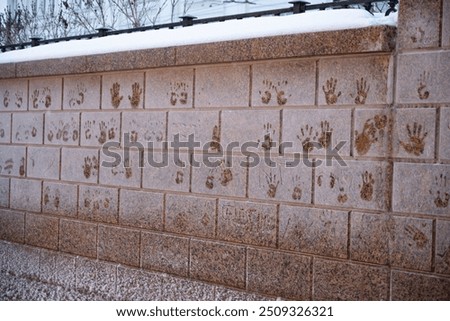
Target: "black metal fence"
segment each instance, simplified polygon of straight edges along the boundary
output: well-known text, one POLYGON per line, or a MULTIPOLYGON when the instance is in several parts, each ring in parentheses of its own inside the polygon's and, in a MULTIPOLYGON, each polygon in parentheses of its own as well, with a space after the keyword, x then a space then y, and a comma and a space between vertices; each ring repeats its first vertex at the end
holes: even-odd
POLYGON ((51 39, 42 39, 38 37, 31 38, 29 42, 0 46, 1 52, 10 51, 47 44, 63 42, 73 40, 89 39, 114 35, 145 31, 150 30, 155 30, 167 28, 172 29, 179 27, 186 27, 194 25, 211 23, 216 22, 221 22, 229 20, 238 20, 252 17, 271 16, 279 16, 285 14, 299 14, 311 10, 324 10, 329 8, 333 9, 346 8, 356 5, 362 5, 367 11, 371 11, 374 3, 381 2, 387 3, 389 7, 385 14, 386 16, 393 12, 397 12, 395 8, 399 1, 397 0, 384 1, 364 0, 336 0, 331 2, 312 5, 305 1, 290 1, 291 7, 286 8, 239 14, 216 17, 199 19, 189 15, 180 17, 180 22, 155 25, 119 30, 111 30, 108 28, 99 28, 97 33, 92 34, 88 34, 51 39))

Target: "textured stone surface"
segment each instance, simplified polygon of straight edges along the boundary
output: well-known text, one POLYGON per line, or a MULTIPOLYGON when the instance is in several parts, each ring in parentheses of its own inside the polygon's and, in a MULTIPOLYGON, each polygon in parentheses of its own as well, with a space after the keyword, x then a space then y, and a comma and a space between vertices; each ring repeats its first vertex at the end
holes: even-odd
POLYGON ((450 101, 450 93, 442 88, 447 88, 450 84, 450 78, 446 76, 450 73, 450 50, 421 53, 406 53, 398 55, 398 65, 396 90, 396 100, 400 103, 421 103, 426 104, 448 102, 450 101))
POLYGON ((61 179, 66 181, 98 183, 99 161, 99 154, 98 150, 92 149, 88 149, 62 148, 61 157, 61 179))
POLYGON ((393 221, 391 221, 388 215, 363 213, 352 212, 350 224, 351 228, 350 235, 350 256, 352 260, 381 264, 389 264, 389 259, 390 237, 392 230, 393 221))
POLYGON ((190 235, 213 238, 215 236, 216 224, 216 199, 195 197, 182 195, 171 195, 167 194, 165 202, 165 230, 171 232, 190 235))
POLYGON ((318 101, 319 105, 355 105, 359 106, 363 105, 382 104, 390 103, 392 99, 391 96, 390 77, 391 69, 391 57, 387 55, 378 56, 341 58, 335 58, 323 59, 319 61, 318 101))
POLYGON ((120 113, 115 113, 94 112, 90 113, 82 113, 81 118, 81 139, 80 146, 101 146, 105 143, 110 141, 119 142, 120 140, 120 113))
POLYGON ((10 187, 10 185, 9 178, 0 177, 0 207, 9 207, 10 187))
POLYGON ((28 110, 61 110, 62 104, 62 78, 58 77, 53 77, 51 78, 38 78, 30 79, 29 84, 29 105, 28 110))
POLYGON ((138 109, 143 108, 144 92, 144 74, 141 72, 128 72, 124 73, 117 73, 105 74, 102 79, 102 109, 138 109))
POLYGON ((62 286, 67 290, 74 289, 76 285, 75 278, 75 258, 71 256, 52 251, 42 250, 40 252, 39 267, 40 273, 39 278, 43 281, 62 286))
POLYGON ((263 63, 256 63, 252 65, 252 106, 291 106, 314 105, 315 101, 315 90, 316 62, 313 60, 295 60, 295 61, 263 63))
POLYGON ((115 227, 105 226, 99 225, 98 230, 98 259, 111 261, 127 265, 135 266, 139 266, 140 258, 139 243, 140 245, 140 232, 134 230, 115 227))
POLYGON ((80 114, 75 112, 53 113, 49 112, 45 114, 45 122, 44 143, 54 145, 75 146, 79 145, 80 137, 80 128, 79 124, 80 114))
POLYGON ((53 147, 28 147, 27 156, 27 177, 36 178, 55 179, 59 179, 60 169, 60 149, 53 147))
POLYGON ((398 109, 396 115, 396 121, 394 126, 393 149, 394 155, 398 157, 419 158, 433 159, 435 151, 435 128, 436 110, 433 108, 411 108, 406 109, 398 109))
POLYGON ((226 147, 232 143, 235 147, 233 153, 241 150, 237 147, 242 147, 245 143, 252 142, 252 144, 246 147, 250 151, 255 152, 274 151, 278 151, 280 135, 280 111, 254 110, 241 110, 237 111, 222 111, 221 139, 222 145, 226 151, 231 151, 232 146, 226 147))
POLYGON ((242 291, 238 291, 222 287, 216 287, 215 300, 218 301, 271 301, 275 300, 274 298, 253 293, 244 292, 242 291))
POLYGON ((100 109, 100 91, 101 77, 98 75, 89 75, 87 76, 72 76, 64 77, 63 109, 67 110, 90 109, 96 110, 100 109))
POLYGON ((78 217, 82 219, 110 223, 118 223, 118 190, 114 188, 110 188, 95 186, 85 186, 81 185, 79 189, 78 217))
POLYGON ((193 281, 170 276, 165 276, 162 283, 161 296, 160 300, 169 301, 213 301, 215 292, 218 287, 213 285, 207 284, 200 282, 193 281))
POLYGON ((389 297, 389 271, 387 268, 364 265, 339 262, 321 259, 314 259, 314 295, 313 300, 354 300, 387 300, 389 297))
POLYGON ((4 80, 0 81, 0 110, 4 111, 8 110, 15 111, 26 111, 28 99, 27 95, 28 89, 28 81, 25 79, 12 79, 10 80, 4 80))
POLYGON ((61 219, 60 224, 59 248, 61 251, 83 256, 96 258, 97 254, 97 224, 63 219, 61 219))
POLYGON ((299 300, 311 300, 311 258, 309 257, 289 254, 264 250, 248 249, 248 289, 252 291, 299 300))
POLYGON ((441 278, 433 276, 419 274, 399 271, 392 271, 392 295, 391 299, 393 300, 408 301, 406 300, 415 301, 450 301, 450 279, 446 278, 441 278))
POLYGON ((195 107, 244 107, 249 106, 249 88, 250 84, 249 73, 250 69, 248 65, 241 65, 216 66, 198 67, 196 70, 195 107))
POLYGON ((448 217, 450 214, 449 206, 450 196, 450 186, 449 182, 450 176, 450 165, 436 164, 419 164, 397 163, 394 166, 393 187, 393 210, 405 213, 417 213, 443 215, 448 217))
POLYGON ((442 0, 427 0, 423 7, 419 7, 415 1, 404 1, 400 7, 398 21, 398 47, 401 49, 408 49, 434 47, 438 47, 439 43, 441 14, 440 13, 442 0))
POLYGON ((225 200, 219 200, 218 207, 217 230, 217 238, 228 241, 271 247, 276 247, 277 235, 277 206, 273 205, 248 202, 229 201, 225 200))
POLYGON ((440 121, 440 125, 439 148, 439 155, 441 159, 445 159, 450 160, 450 148, 447 146, 450 146, 450 108, 441 108, 440 121))
POLYGON ((24 242, 25 232, 25 214, 22 212, 8 210, 4 209, 0 209, 0 239, 13 242, 22 243, 24 242))
POLYGON ((78 193, 77 195, 78 189, 76 185, 66 184, 62 183, 44 182, 43 187, 43 192, 42 211, 45 213, 55 214, 58 215, 72 217, 76 217, 77 215, 78 193))
POLYGON ((8 248, 8 258, 6 264, 6 271, 16 276, 23 277, 31 278, 35 278, 39 277, 39 265, 40 249, 28 246, 24 246, 19 244, 11 243, 8 248))
POLYGON ((314 200, 315 204, 328 205, 334 205, 342 207, 352 207, 372 209, 384 209, 389 198, 388 181, 386 164, 382 162, 375 162, 369 161, 365 162, 351 161, 346 161, 344 167, 334 160, 331 167, 325 163, 315 169, 315 193, 314 200))
POLYGON ((190 249, 190 276, 198 279, 232 286, 241 288, 245 287, 245 268, 246 261, 245 248, 238 246, 198 240, 191 240, 190 249))
POLYGON ((42 185, 41 181, 24 179, 11 179, 10 202, 10 207, 14 209, 30 211, 37 212, 41 212, 41 189, 42 185))
POLYGON ((12 117, 10 113, 1 113, 0 116, 0 143, 10 143, 11 141, 11 122, 12 117))
POLYGON ((10 78, 14 78, 16 74, 16 64, 14 63, 5 63, 0 66, 1 76, 1 78, 7 79, 10 78))
POLYGON ((129 151, 125 151, 121 149, 111 149, 108 150, 109 153, 115 153, 115 157, 108 157, 104 151, 102 150, 100 154, 100 167, 101 167, 99 180, 100 184, 121 186, 128 187, 141 187, 141 174, 143 165, 141 161, 140 152, 133 150, 129 151), (116 156, 121 158, 118 164, 117 161, 116 156))
POLYGON ((122 146, 141 146, 133 143, 136 142, 142 144, 144 148, 162 148, 162 142, 166 140, 166 123, 167 113, 163 111, 152 111, 138 112, 135 111, 131 112, 122 112, 122 135, 121 142, 122 146), (127 134, 128 140, 124 139, 127 134), (151 147, 149 144, 151 142, 151 147))
POLYGON ((194 72, 192 68, 171 68, 169 69, 154 69, 146 72, 146 87, 145 108, 192 108, 193 104, 194 72))
POLYGON ((126 267, 118 266, 117 271, 117 282, 116 291, 118 300, 125 301, 137 300, 138 301, 147 301, 158 300, 161 295, 161 287, 163 279, 161 275, 155 273, 132 269, 126 267))
POLYGON ((348 213, 343 211, 336 211, 306 208, 295 206, 287 206, 283 205, 280 207, 279 222, 279 247, 283 249, 322 255, 330 257, 334 257, 347 258, 348 226, 348 213))
POLYGON ((333 150, 341 156, 348 156, 350 152, 351 110, 325 109, 327 110, 307 109, 300 110, 283 110, 283 123, 282 142, 287 145, 282 149, 286 152, 293 152, 305 154, 318 154, 320 155, 331 154, 333 150))
POLYGON ((142 250, 142 267, 144 268, 182 276, 188 276, 189 262, 189 238, 171 236, 167 235, 152 233, 147 233, 143 232, 141 242, 142 250))
POLYGON ((125 225, 151 229, 156 230, 162 230, 163 226, 163 194, 159 193, 154 193, 121 189, 120 194, 119 223, 125 225))
POLYGON ((442 28, 442 34, 441 43, 443 47, 449 47, 450 45, 450 1, 446 0, 443 0, 443 7, 442 28))
POLYGON ((25 175, 26 168, 25 163, 26 152, 26 148, 21 146, 16 146, 0 145, 0 174, 8 176, 17 176, 17 177, 25 175))
POLYGON ((250 198, 282 200, 286 201, 304 203, 311 203, 312 169, 299 159, 291 157, 279 157, 271 156, 270 158, 265 156, 260 158, 259 164, 254 166, 250 165, 249 168, 248 194, 250 198))
POLYGON ((76 287, 80 290, 86 292, 105 294, 110 301, 115 298, 116 291, 117 271, 117 265, 101 261, 80 257, 76 257, 76 287))
POLYGON ((24 143, 43 144, 43 113, 33 113, 14 113, 12 123, 12 143, 24 143))
POLYGON ((25 219, 25 243, 31 245, 55 250, 58 249, 58 240, 59 236, 58 219, 56 218, 42 215, 38 215, 27 213, 25 219))
POLYGON ((437 273, 450 274, 450 232, 449 234, 450 228, 450 221, 437 220, 436 225, 436 254, 435 259, 436 269, 437 273))

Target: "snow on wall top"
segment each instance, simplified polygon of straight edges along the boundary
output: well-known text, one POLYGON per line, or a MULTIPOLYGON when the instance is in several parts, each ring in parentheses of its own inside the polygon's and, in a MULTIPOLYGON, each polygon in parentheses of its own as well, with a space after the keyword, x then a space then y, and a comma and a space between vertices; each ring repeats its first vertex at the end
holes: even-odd
POLYGON ((397 22, 397 13, 385 17, 382 13, 373 15, 365 10, 355 9, 340 9, 338 10, 312 11, 295 15, 252 18, 197 25, 183 28, 152 30, 128 34, 114 35, 88 40, 74 40, 66 42, 44 45, 10 52, 0 53, 0 64, 89 55, 126 51, 168 47, 225 41, 294 34, 339 30, 360 28, 383 25, 396 26, 397 22))

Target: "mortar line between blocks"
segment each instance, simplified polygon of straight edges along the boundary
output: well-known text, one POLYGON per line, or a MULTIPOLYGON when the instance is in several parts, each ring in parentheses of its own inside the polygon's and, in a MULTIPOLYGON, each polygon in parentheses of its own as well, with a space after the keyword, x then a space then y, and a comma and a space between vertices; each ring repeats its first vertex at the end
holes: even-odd
POLYGON ((319 59, 315 61, 315 78, 316 76, 315 83, 315 103, 314 101, 316 108, 319 104, 319 85, 320 87, 319 80, 319 73, 320 61, 319 59))
POLYGON ((251 63, 249 66, 249 90, 248 103, 248 107, 252 107, 252 99, 253 81, 253 66, 251 63))
POLYGON ((438 107, 437 109, 436 107, 436 113, 435 132, 435 144, 434 149, 435 147, 434 155, 434 159, 436 163, 439 161, 440 155, 440 130, 440 116, 442 109, 442 107, 438 107))
POLYGON ((435 242, 437 241, 436 236, 437 221, 438 220, 434 219, 432 221, 432 237, 431 256, 431 272, 436 272, 436 251, 437 253, 436 247, 437 243, 435 242))
POLYGON ((195 97, 196 81, 196 68, 193 68, 192 85, 193 83, 192 88, 192 104, 191 108, 195 108, 195 101, 196 95, 195 97))

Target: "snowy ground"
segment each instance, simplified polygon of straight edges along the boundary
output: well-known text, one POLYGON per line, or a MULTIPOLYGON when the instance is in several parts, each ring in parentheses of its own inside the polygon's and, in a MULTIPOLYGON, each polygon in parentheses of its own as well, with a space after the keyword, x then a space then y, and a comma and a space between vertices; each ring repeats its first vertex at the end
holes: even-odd
MULTIPOLYGON (((282 35, 336 30, 351 29, 382 25, 396 26, 397 22, 397 14, 392 14, 386 17, 382 14, 373 15, 364 10, 354 9, 338 9, 340 10, 310 11, 302 14, 273 17, 250 18, 242 20, 235 20, 174 29, 164 29, 111 36, 88 40, 75 40, 67 42, 46 45, 15 51, 0 53, 0 63, 8 63, 98 54, 135 50, 176 46, 194 44, 282 35)), ((279 2, 277 8, 281 8, 279 2)))

